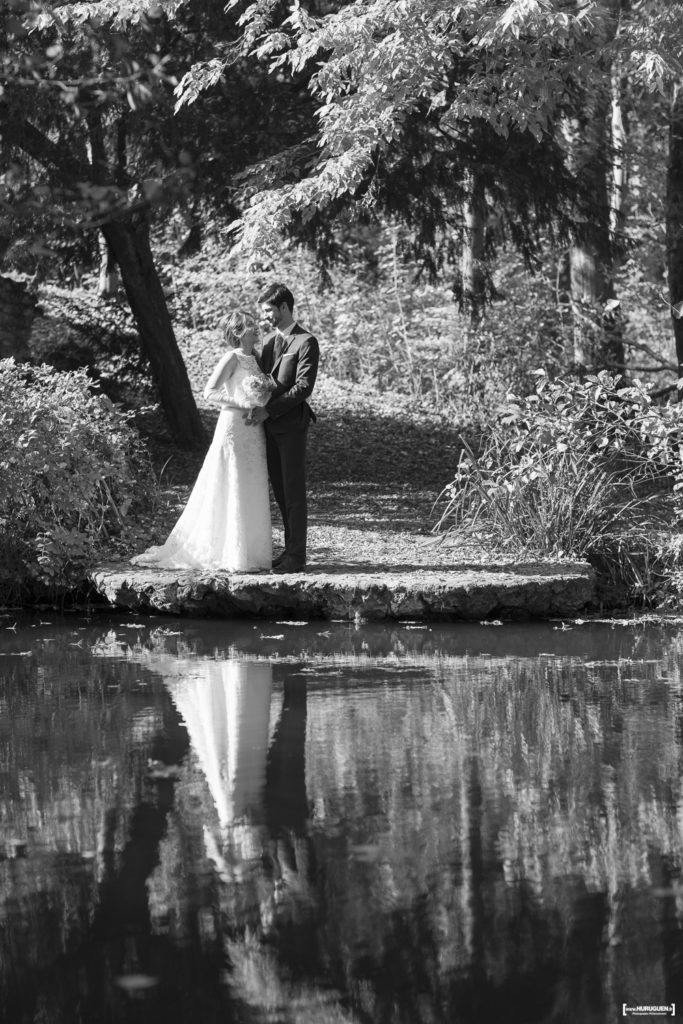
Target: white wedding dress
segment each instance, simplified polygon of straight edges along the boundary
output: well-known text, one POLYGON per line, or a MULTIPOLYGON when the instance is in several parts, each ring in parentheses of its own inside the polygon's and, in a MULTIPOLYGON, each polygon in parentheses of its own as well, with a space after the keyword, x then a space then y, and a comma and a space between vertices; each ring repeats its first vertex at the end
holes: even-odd
POLYGON ((130 560, 133 564, 237 572, 259 571, 272 568, 272 539, 264 427, 247 424, 244 419, 245 410, 264 403, 263 388, 267 380, 259 369, 254 356, 235 349, 236 364, 230 377, 220 389, 221 410, 212 442, 186 506, 165 543, 148 549, 130 560))

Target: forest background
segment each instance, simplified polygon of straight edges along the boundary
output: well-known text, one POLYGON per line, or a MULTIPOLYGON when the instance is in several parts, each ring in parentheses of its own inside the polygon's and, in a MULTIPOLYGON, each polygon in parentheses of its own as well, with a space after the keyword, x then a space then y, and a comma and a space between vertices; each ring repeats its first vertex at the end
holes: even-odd
MULTIPOLYGON (((678 382, 683 355, 683 103, 680 90, 683 5, 679 0, 384 0, 228 3, 192 0, 70 3, 0 0, 0 303, 5 314, 0 336, 0 569, 4 595, 23 598, 37 587, 69 585, 96 559, 163 536, 185 498, 215 416, 195 401, 221 346, 219 320, 233 305, 253 307, 261 285, 275 277, 289 281, 299 301, 296 312, 323 343, 322 372, 316 395, 322 423, 312 453, 322 550, 348 549, 365 529, 365 555, 421 563, 415 539, 437 527, 464 557, 590 558, 625 598, 672 604, 680 591, 678 382)), ((454 548, 430 546, 428 559, 452 562, 454 548)))

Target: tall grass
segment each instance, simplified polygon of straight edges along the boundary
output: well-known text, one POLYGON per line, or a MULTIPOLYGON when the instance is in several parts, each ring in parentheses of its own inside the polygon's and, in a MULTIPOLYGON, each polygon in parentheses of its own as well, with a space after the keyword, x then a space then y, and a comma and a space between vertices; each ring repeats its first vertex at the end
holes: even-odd
POLYGON ((548 450, 540 446, 538 452, 527 456, 521 465, 509 437, 489 438, 478 458, 464 440, 457 475, 444 493, 445 504, 437 527, 442 530, 493 534, 498 545, 512 550, 550 557, 585 557, 605 539, 625 530, 636 531, 657 525, 664 527, 670 518, 661 494, 638 494, 637 490, 652 472, 646 461, 639 467, 613 469, 607 460, 594 460, 588 469, 580 452, 548 450))
POLYGON ((604 372, 583 381, 551 380, 541 371, 534 395, 510 401, 510 415, 489 430, 477 453, 465 442, 456 475, 440 497, 439 533, 467 533, 492 541, 500 548, 539 558, 585 558, 635 593, 651 592, 666 571, 667 560, 672 573, 679 560, 678 548, 665 540, 680 519, 679 486, 683 475, 679 444, 681 412, 679 404, 659 407, 652 402, 648 389, 639 385, 623 386, 620 378, 604 372))

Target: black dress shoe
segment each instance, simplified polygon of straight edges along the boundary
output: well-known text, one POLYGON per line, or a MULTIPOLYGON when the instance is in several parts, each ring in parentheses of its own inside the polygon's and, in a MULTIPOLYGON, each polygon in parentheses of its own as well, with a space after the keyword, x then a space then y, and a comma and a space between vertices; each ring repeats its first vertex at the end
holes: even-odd
POLYGON ((306 568, 306 562, 291 556, 284 555, 282 558, 273 563, 273 571, 279 574, 305 572, 306 568))
POLYGON ((273 558, 272 563, 272 568, 278 567, 285 557, 287 557, 286 553, 283 549, 278 555, 273 558))

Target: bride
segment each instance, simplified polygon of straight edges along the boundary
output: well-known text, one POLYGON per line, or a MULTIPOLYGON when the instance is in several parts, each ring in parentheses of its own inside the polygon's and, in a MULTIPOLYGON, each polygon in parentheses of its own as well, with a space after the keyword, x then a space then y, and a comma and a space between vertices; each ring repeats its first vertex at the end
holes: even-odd
POLYGON ((253 351, 257 338, 256 322, 249 313, 234 311, 224 321, 225 341, 231 349, 220 359, 206 385, 203 397, 219 402, 221 408, 213 439, 187 504, 165 543, 148 549, 131 559, 131 563, 169 568, 196 568, 240 572, 260 571, 272 568, 272 542, 264 427, 247 422, 250 410, 267 402, 274 384, 258 367, 253 351))

